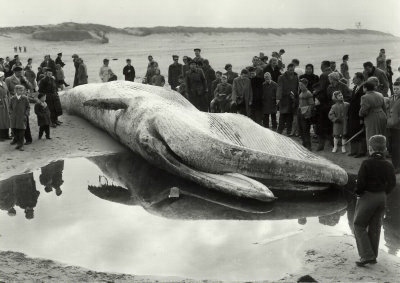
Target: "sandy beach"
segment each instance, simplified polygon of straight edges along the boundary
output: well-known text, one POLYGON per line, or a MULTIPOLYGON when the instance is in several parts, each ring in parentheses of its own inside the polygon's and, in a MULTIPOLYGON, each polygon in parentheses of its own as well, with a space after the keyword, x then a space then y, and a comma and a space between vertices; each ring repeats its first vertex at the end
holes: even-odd
MULTIPOLYGON (((30 122, 33 139, 33 144, 25 146, 25 152, 16 151, 8 142, 0 143, 1 160, 0 167, 0 180, 45 165, 52 161, 69 157, 86 157, 109 153, 119 152, 128 150, 109 136, 86 121, 78 117, 66 114, 61 117, 63 125, 51 130, 52 140, 37 140, 38 128, 35 115, 31 113, 30 122)), ((356 267, 354 263, 358 258, 353 235, 337 236, 324 236, 316 234, 314 239, 302 243, 296 247, 298 257, 302 259, 302 264, 300 269, 282 278, 279 282, 294 282, 300 277, 308 274, 320 282, 396 282, 400 276, 400 258, 389 254, 381 250, 378 260, 378 264, 362 268, 356 267)), ((191 279, 105 273, 100 270, 94 271, 75 266, 68 266, 51 260, 31 258, 27 255, 4 250, 1 254, 0 267, 0 280, 11 281, 39 280, 45 282, 73 281, 152 282, 197 282, 191 279)), ((335 154, 330 152, 329 146, 320 154, 340 165, 350 173, 356 173, 362 159, 351 158, 339 153, 335 154)))

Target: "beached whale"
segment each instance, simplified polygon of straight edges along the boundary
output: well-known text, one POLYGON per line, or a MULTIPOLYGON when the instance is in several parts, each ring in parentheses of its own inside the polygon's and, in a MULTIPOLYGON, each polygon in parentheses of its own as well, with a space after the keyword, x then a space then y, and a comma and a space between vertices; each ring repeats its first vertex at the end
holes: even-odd
POLYGON ((238 196, 267 201, 275 199, 272 192, 263 184, 251 178, 258 178, 268 185, 268 180, 275 181, 279 180, 297 183, 310 183, 321 189, 320 185, 331 184, 345 185, 347 181, 347 173, 340 167, 325 159, 314 154, 290 139, 260 126, 245 116, 230 113, 216 114, 200 112, 186 99, 177 92, 158 87, 123 81, 83 85, 64 92, 60 96, 63 107, 68 111, 84 117, 97 126, 105 130, 115 138, 153 164, 172 173, 191 180, 204 186, 238 196))

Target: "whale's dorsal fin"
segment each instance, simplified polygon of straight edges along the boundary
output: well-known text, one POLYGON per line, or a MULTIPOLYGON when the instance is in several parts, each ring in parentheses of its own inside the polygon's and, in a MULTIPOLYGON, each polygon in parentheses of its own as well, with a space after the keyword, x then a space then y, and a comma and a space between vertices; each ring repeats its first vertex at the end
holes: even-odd
POLYGON ((106 110, 121 110, 121 109, 125 110, 128 108, 128 104, 123 101, 123 99, 115 98, 110 98, 108 99, 94 99, 88 100, 83 103, 84 106, 99 108, 106 110))

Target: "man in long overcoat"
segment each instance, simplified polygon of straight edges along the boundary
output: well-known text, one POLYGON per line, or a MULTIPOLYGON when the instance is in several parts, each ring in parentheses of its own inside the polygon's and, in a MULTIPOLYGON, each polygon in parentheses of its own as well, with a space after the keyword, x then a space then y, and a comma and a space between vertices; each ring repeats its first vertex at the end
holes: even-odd
POLYGON ((10 104, 10 126, 11 126, 14 138, 11 143, 12 145, 17 144, 16 149, 23 151, 24 140, 25 130, 27 126, 27 117, 29 117, 30 111, 30 106, 28 98, 24 95, 25 89, 22 85, 17 85, 15 88, 16 94, 11 97, 10 104))
POLYGON ((278 86, 276 98, 279 106, 280 115, 279 120, 278 128, 277 132, 281 134, 286 126, 287 129, 287 134, 290 135, 292 130, 293 117, 294 111, 295 96, 298 92, 299 83, 297 74, 294 71, 295 67, 292 63, 287 66, 287 71, 279 77, 278 82, 278 86))
POLYGON ((178 55, 174 55, 172 56, 174 63, 169 66, 168 73, 168 82, 171 87, 172 90, 176 90, 176 88, 179 84, 179 76, 182 75, 182 64, 179 63, 179 57, 178 55))
POLYGON ((60 100, 57 91, 57 86, 55 81, 50 70, 46 70, 46 77, 41 80, 39 84, 39 92, 42 93, 46 94, 46 102, 50 111, 51 127, 56 127, 56 126, 61 124, 60 120, 59 122, 57 118, 63 114, 60 100))
POLYGON ((203 71, 199 67, 198 69, 195 61, 191 61, 189 64, 190 68, 187 72, 185 77, 186 87, 186 95, 191 103, 198 109, 201 111, 207 112, 209 106, 208 102, 207 91, 208 93, 207 84, 203 71))
POLYGON ((276 94, 278 86, 272 79, 270 74, 271 73, 267 72, 264 75, 265 81, 263 84, 263 89, 262 100, 264 119, 263 123, 266 128, 269 128, 270 116, 271 116, 272 129, 275 130, 277 129, 277 122, 276 115, 277 111, 276 98, 276 94))
POLYGON ((0 72, 0 141, 4 141, 4 140, 9 138, 10 121, 9 112, 9 105, 10 95, 7 86, 4 81, 4 72, 0 72))
POLYGON ((239 77, 238 77, 233 80, 232 91, 232 101, 233 105, 231 106, 237 108, 237 113, 251 117, 251 107, 253 100, 253 94, 251 84, 249 77, 249 72, 247 69, 243 69, 239 77))

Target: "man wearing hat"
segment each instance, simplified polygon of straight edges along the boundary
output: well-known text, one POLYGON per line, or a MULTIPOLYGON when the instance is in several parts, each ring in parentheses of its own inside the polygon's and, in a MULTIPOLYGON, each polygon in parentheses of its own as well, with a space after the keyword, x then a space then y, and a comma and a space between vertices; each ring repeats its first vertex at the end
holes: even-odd
POLYGON ((232 71, 232 64, 228 64, 230 63, 226 64, 224 69, 226 70, 226 73, 223 74, 227 76, 227 81, 229 84, 233 84, 233 80, 238 77, 238 73, 232 71))
POLYGON ((172 56, 173 60, 173 63, 169 66, 168 73, 168 82, 171 87, 172 90, 176 90, 176 88, 179 84, 179 77, 182 73, 182 64, 178 63, 179 57, 178 55, 174 55, 172 56))
POLYGON ((123 68, 123 75, 125 76, 125 80, 127 81, 131 81, 133 82, 135 78, 135 70, 133 66, 131 64, 131 59, 127 59, 126 61, 127 65, 123 68))
POLYGON ((207 88, 207 83, 203 71, 199 68, 197 68, 196 62, 192 60, 189 64, 190 68, 187 72, 185 77, 186 87, 186 96, 189 100, 195 107, 201 111, 207 112, 209 106, 207 96, 208 89, 207 88))
POLYGON ((62 53, 58 53, 57 56, 56 60, 55 58, 55 62, 56 66, 58 63, 61 67, 62 69, 65 65, 65 64, 62 60, 62 53))
POLYGON ((82 58, 78 58, 77 60, 79 65, 78 67, 77 78, 77 85, 81 85, 89 83, 88 82, 88 76, 86 64, 84 62, 82 58))
POLYGON ((22 71, 24 70, 20 67, 18 66, 14 68, 14 74, 11 76, 6 78, 5 81, 6 84, 9 91, 11 95, 14 95, 15 93, 15 86, 18 85, 23 85, 26 89, 30 89, 34 88, 32 86, 27 79, 23 76, 22 71))
POLYGON ((197 65, 200 61, 202 65, 203 63, 204 65, 204 58, 201 57, 200 52, 201 54, 201 50, 200 48, 196 48, 194 49, 195 57, 194 56, 193 60, 197 65))

